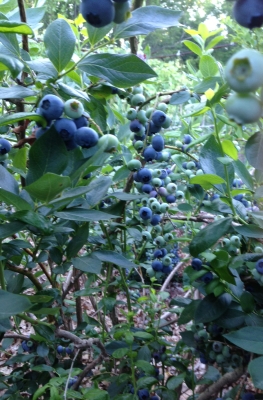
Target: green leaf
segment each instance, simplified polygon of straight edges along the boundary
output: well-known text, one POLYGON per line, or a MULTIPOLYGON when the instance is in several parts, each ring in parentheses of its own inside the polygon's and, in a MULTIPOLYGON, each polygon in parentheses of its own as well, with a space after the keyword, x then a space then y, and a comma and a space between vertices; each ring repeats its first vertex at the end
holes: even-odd
POLYGON ((150 387, 158 382, 156 378, 148 376, 146 376, 137 380, 137 388, 139 389, 147 387, 150 387))
POLYGON ((128 354, 130 350, 128 349, 130 348, 122 348, 115 350, 112 354, 112 356, 115 358, 122 358, 128 354))
POLYGON ((249 352, 251 352, 257 354, 263 355, 263 339, 262 341, 263 333, 263 327, 255 326, 247 327, 245 327, 233 332, 227 333, 229 334, 224 334, 223 336, 232 343, 241 348, 249 352))
POLYGON ((27 211, 18 211, 12 214, 12 219, 19 220, 27 224, 32 225, 41 230, 46 231, 48 232, 51 228, 52 226, 48 219, 46 219, 43 215, 36 212, 29 210, 25 210, 27 211))
POLYGON ((8 53, 7 49, 0 45, 0 70, 2 71, 7 69, 11 72, 12 78, 16 78, 17 76, 22 70, 24 66, 22 62, 18 59, 14 57, 12 56, 14 55, 3 54, 3 51, 5 51, 5 53, 8 53))
POLYGON ((47 123, 45 119, 41 116, 35 113, 32 113, 22 112, 20 113, 16 113, 9 115, 3 116, 5 117, 0 117, 0 126, 8 125, 9 124, 13 124, 22 120, 36 121, 37 122, 41 123, 42 126, 45 127, 47 123))
POLYGON ((230 157, 235 160, 238 160, 238 152, 235 146, 232 141, 228 140, 223 140, 222 142, 222 146, 224 153, 230 157))
POLYGON ((78 251, 87 243, 88 236, 89 234, 89 222, 87 222, 80 226, 79 226, 77 230, 75 235, 68 244, 66 250, 68 260, 69 259, 77 255, 78 251))
POLYGON ((26 224, 21 222, 12 222, 10 223, 0 224, 0 238, 1 240, 6 238, 22 230, 26 227, 26 224))
POLYGON ((0 32, 3 33, 13 33, 25 35, 33 35, 34 33, 32 29, 25 23, 20 22, 15 22, 4 20, 0 20, 0 32))
POLYGON ((72 259, 72 263, 76 269, 78 269, 84 272, 98 274, 96 275, 100 274, 102 265, 101 260, 100 262, 97 258, 90 256, 85 256, 83 257, 77 257, 72 259))
POLYGON ((220 296, 216 297, 212 294, 207 295, 199 304, 196 310, 195 319, 195 323, 206 323, 211 322, 215 320, 224 314, 228 309, 231 302, 231 294, 225 293, 220 296))
POLYGON ((112 263, 122 268, 132 269, 137 267, 137 265, 133 263, 122 255, 113 251, 101 250, 100 251, 96 251, 92 253, 92 256, 97 258, 103 262, 112 263))
POLYGON ((137 331, 133 333, 134 336, 142 339, 149 339, 149 340, 153 339, 153 335, 147 332, 143 331, 137 331))
POLYGON ((263 151, 263 133, 260 131, 252 135, 247 141, 245 148, 245 154, 248 161, 253 167, 257 169, 262 171, 263 169, 262 155, 263 151))
POLYGON ((119 182, 123 180, 126 180, 127 178, 130 174, 130 170, 125 165, 123 166, 117 170, 115 174, 114 173, 113 182, 115 183, 119 182))
POLYGON ((2 0, 0 4, 0 12, 4 14, 9 13, 7 12, 13 11, 16 6, 17 8, 17 0, 2 0))
POLYGON ((48 202, 53 199, 65 189, 71 185, 71 179, 67 176, 64 177, 53 173, 47 173, 25 188, 28 193, 34 197, 44 202, 48 202))
POLYGON ((174 390, 182 384, 185 378, 185 374, 180 374, 176 376, 174 376, 169 378, 166 385, 169 390, 174 390))
MULTIPOLYGON (((28 173, 26 179, 27 185, 31 184, 38 179, 43 177, 43 175, 49 172, 56 174, 61 174, 67 166, 68 156, 68 152, 64 143, 63 139, 59 136, 54 127, 52 127, 47 132, 38 139, 35 142, 30 149, 29 154, 29 168, 28 173)), ((60 189, 57 194, 63 192, 60 189)))
POLYGON ((259 238, 263 238, 263 229, 259 228, 257 225, 249 224, 250 225, 245 225, 233 226, 236 232, 246 237, 259 238))
POLYGON ((90 207, 94 207, 96 205, 104 198, 108 191, 112 183, 112 179, 110 177, 104 176, 99 176, 99 177, 93 180, 88 186, 87 194, 86 195, 86 199, 90 207))
POLYGON ((49 59, 45 59, 39 58, 38 59, 29 61, 27 61, 27 65, 34 71, 38 73, 43 73, 43 74, 51 77, 56 79, 58 75, 57 71, 52 64, 49 59))
POLYGON ((85 393, 85 399, 88 400, 109 400, 109 396, 107 392, 103 390, 99 389, 95 389, 91 388, 93 389, 87 389, 87 391, 85 393))
POLYGON ((0 163, 0 184, 2 189, 4 189, 4 190, 14 194, 14 195, 18 195, 19 191, 18 186, 18 184, 14 177, 10 174, 6 168, 4 168, 0 163))
POLYGON ((23 312, 31 308, 32 304, 31 303, 26 297, 19 295, 10 293, 3 290, 0 290, 0 300, 1 306, 0 315, 0 319, 4 319, 8 317, 10 317, 23 312))
POLYGON ((201 57, 202 55, 202 51, 200 47, 195 43, 191 41, 187 40, 185 40, 184 39, 183 44, 194 53, 201 57))
POLYGON ((139 360, 135 362, 135 366, 136 366, 147 373, 153 375, 155 374, 155 370, 153 365, 150 363, 144 360, 139 360))
POLYGON ((46 49, 48 58, 49 58, 59 73, 67 66, 74 52, 75 45, 76 39, 74 34, 69 24, 63 19, 57 19, 50 24, 46 30, 44 37, 44 42, 46 49))
MULTIPOLYGON (((200 160, 201 166, 203 170, 206 174, 212 174, 217 175, 221 177, 226 180, 225 173, 224 165, 218 160, 218 157, 224 157, 224 154, 221 149, 214 136, 211 136, 205 144, 202 149, 200 153, 200 160)), ((231 163, 226 168, 228 169, 228 173, 230 182, 234 179, 234 169, 231 163)), ((225 186, 221 184, 216 186, 218 189, 224 192, 225 186)))
POLYGON ((105 54, 96 54, 86 57, 78 64, 78 68, 90 75, 102 78, 111 83, 112 85, 123 88, 132 86, 151 78, 156 77, 156 73, 143 61, 138 57, 134 55, 120 55, 103 53, 105 54))
POLYGON ((258 357, 251 361, 250 362, 248 366, 248 371, 251 377, 253 383, 256 388, 263 390, 263 378, 262 374, 263 362, 263 357, 258 357))
POLYGON ((173 105, 177 105, 182 104, 188 101, 191 97, 190 91, 188 90, 181 90, 178 92, 173 94, 170 99, 169 102, 169 104, 173 105))
POLYGON ((218 70, 218 68, 217 64, 215 60, 212 56, 206 55, 204 55, 200 57, 199 68, 204 78, 207 78, 212 77, 217 74, 218 70))
POLYGON ((197 257, 198 255, 212 246, 223 236, 228 233, 231 227, 232 221, 232 217, 227 217, 229 218, 220 219, 208 225, 204 228, 199 231, 194 238, 190 244, 189 248, 191 255, 197 257))
POLYGON ((59 212, 55 212, 55 214, 58 218, 75 221, 82 221, 84 222, 89 221, 93 221, 108 220, 112 218, 116 218, 116 216, 112 214, 108 214, 108 213, 97 210, 89 210, 78 208, 80 209, 74 208, 76 209, 71 209, 67 211, 59 212))
POLYGON ((234 161, 232 165, 233 165, 236 173, 249 190, 253 190, 254 188, 253 180, 245 165, 239 160, 235 160, 237 161, 234 161))
POLYGON ((206 175, 202 175, 196 176, 190 179, 189 183, 192 184, 197 184, 201 185, 204 189, 209 189, 213 187, 214 187, 214 185, 222 183, 226 183, 224 179, 216 175, 210 174, 204 174, 206 175))
POLYGON ((113 23, 100 28, 93 27, 93 26, 88 23, 86 25, 88 33, 88 39, 91 45, 93 46, 106 36, 109 33, 113 26, 113 23))
POLYGON ((6 204, 14 207, 18 210, 31 210, 32 208, 30 204, 22 198, 13 193, 12 193, 1 188, 0 189, 0 197, 1 201, 5 202, 6 204))
POLYGON ((142 35, 146 35, 153 31, 157 29, 163 28, 167 28, 173 26, 177 26, 181 15, 181 11, 173 11, 173 10, 155 6, 147 6, 138 8, 132 12, 132 17, 126 21, 118 25, 114 31, 113 34, 116 39, 121 38, 128 38, 132 36, 142 35))
POLYGON ((221 41, 225 39, 225 36, 218 36, 214 38, 210 41, 209 42, 205 47, 205 49, 206 51, 213 48, 214 47, 221 41))

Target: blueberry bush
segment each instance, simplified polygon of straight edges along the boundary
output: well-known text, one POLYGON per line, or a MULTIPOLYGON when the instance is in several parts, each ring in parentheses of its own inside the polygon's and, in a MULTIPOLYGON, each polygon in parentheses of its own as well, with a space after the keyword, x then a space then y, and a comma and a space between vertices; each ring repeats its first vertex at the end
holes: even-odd
POLYGON ((29 7, 23 0, 5 0, 0 3, 0 295, 0 335, 1 345, 0 390, 2 399, 182 400, 250 400, 263 398, 262 370, 263 366, 263 214, 261 210, 263 195, 263 135, 261 118, 263 114, 263 55, 260 43, 263 21, 261 0, 237 0, 233 6, 234 21, 229 16, 226 22, 239 47, 224 66, 214 57, 213 47, 225 38, 220 29, 212 31, 202 22, 196 30, 179 27, 180 11, 123 0, 82 0, 79 14, 73 21, 60 15, 44 29, 41 22, 45 15, 45 1, 36 2, 29 7), (186 61, 175 87, 169 77, 169 63, 164 82, 158 80, 153 61, 149 64, 138 50, 138 38, 157 30, 176 26, 190 36, 183 44, 193 53, 196 62, 186 61))

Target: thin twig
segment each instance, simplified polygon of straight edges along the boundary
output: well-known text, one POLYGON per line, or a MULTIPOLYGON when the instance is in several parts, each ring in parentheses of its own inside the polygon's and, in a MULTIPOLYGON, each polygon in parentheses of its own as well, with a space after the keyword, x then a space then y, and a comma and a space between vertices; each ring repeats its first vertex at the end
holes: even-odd
POLYGON ((73 368, 75 362, 80 350, 77 350, 77 351, 73 359, 71 364, 69 373, 65 387, 64 396, 63 395, 64 399, 65 400, 67 399, 67 392, 69 383, 71 376, 71 375, 73 368))

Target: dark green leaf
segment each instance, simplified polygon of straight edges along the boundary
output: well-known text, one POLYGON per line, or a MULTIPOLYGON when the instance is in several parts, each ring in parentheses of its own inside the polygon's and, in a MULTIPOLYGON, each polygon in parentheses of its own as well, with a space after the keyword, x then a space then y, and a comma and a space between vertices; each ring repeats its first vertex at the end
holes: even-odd
POLYGON ((247 141, 245 148, 245 154, 249 163, 255 168, 259 170, 263 170, 262 154, 263 150, 263 133, 260 131, 252 135, 247 141))
POLYGON ((92 207, 96 205, 104 198, 108 191, 112 183, 112 179, 110 177, 104 176, 99 176, 99 177, 93 180, 88 186, 87 194, 86 195, 86 199, 89 205, 92 207))
POLYGON ((43 202, 48 202, 53 199, 65 189, 71 185, 71 179, 67 176, 64 177, 53 173, 47 173, 26 187, 26 191, 32 196, 35 197, 43 202))
POLYGON ((231 295, 225 293, 220 296, 216 297, 212 294, 207 295, 201 302, 198 306, 196 310, 195 319, 195 323, 204 323, 211 322, 217 319, 224 314, 224 312, 228 309, 231 302, 231 295))
POLYGON ((38 58, 38 59, 30 61, 27 62, 27 65, 34 71, 38 73, 42 73, 53 78, 57 78, 58 74, 52 63, 51 63, 49 59, 42 59, 38 58))
POLYGON ((1 188, 8 192, 15 194, 13 195, 18 195, 19 191, 18 186, 18 184, 14 177, 8 171, 8 170, 1 165, 0 166, 0 182, 1 188))
POLYGON ((169 390, 174 390, 182 384, 184 380, 185 376, 185 374, 180 374, 176 376, 174 376, 169 378, 166 385, 169 390))
POLYGON ((102 265, 101 261, 94 257, 90 256, 86 256, 82 257, 72 258, 72 263, 76 269, 78 269, 84 272, 93 273, 98 275, 99 273, 100 275, 102 265))
POLYGON ((197 256, 204 251, 213 245, 223 236, 228 233, 231 227, 232 219, 231 217, 227 217, 229 218, 220 219, 208 225, 204 228, 199 231, 194 238, 190 244, 189 249, 192 256, 197 256))
POLYGON ((112 263, 122 268, 132 269, 137 267, 137 265, 133 263, 122 255, 113 251, 102 250, 100 251, 96 251, 92 253, 92 257, 93 256, 104 262, 111 263, 112 263))
POLYGON ((132 17, 126 21, 118 25, 114 31, 114 38, 125 38, 133 36, 142 35, 146 35, 155 30, 161 28, 166 28, 178 25, 179 19, 181 15, 181 11, 175 11, 155 6, 149 6, 145 7, 141 7, 137 9, 132 12, 132 17))
POLYGON ((38 344, 37 349, 37 353, 40 357, 44 357, 48 356, 49 352, 49 348, 46 344, 45 342, 42 342, 38 344))
POLYGON ((59 73, 65 68, 71 59, 74 52, 76 38, 69 24, 63 19, 54 20, 50 25, 49 24, 44 36, 44 41, 47 52, 47 55, 59 73))
POLYGON ((14 207, 18 210, 30 210, 32 209, 31 205, 19 196, 18 196, 15 194, 0 188, 0 199, 8 205, 10 205, 14 207))
POLYGON ((190 179, 189 183, 192 184, 198 184, 204 188, 206 190, 211 188, 217 184, 224 183, 226 183, 224 179, 219 176, 211 174, 206 174, 202 175, 199 175, 194 177, 190 179))
POLYGON ((263 389, 263 378, 262 374, 263 362, 263 357, 259 357, 249 362, 248 371, 251 376, 252 381, 254 385, 257 389, 263 389))
POLYGON ((155 77, 156 73, 143 61, 134 55, 119 55, 103 53, 104 54, 94 54, 83 59, 78 65, 79 69, 90 75, 96 76, 106 80, 115 86, 122 87, 129 87, 137 84, 147 79, 155 77))
POLYGON ((263 238, 263 229, 259 228, 257 225, 249 224, 250 225, 245 225, 233 226, 236 231, 237 232, 242 235, 246 237, 259 238, 263 238))
POLYGON ((13 124, 22 120, 27 120, 34 121, 38 122, 42 124, 42 126, 46 126, 47 123, 45 119, 41 116, 35 113, 19 112, 21 113, 16 113, 9 115, 3 116, 5 117, 0 117, 0 126, 8 125, 9 124, 13 124))
POLYGON ((249 352, 251 352, 257 354, 263 355, 263 339, 262 341, 263 333, 263 327, 255 326, 251 326, 247 327, 244 327, 236 331, 225 334, 223 336, 232 343, 241 348, 249 352))
POLYGON ((60 218, 63 219, 77 221, 84 221, 82 222, 91 221, 108 220, 112 218, 116 218, 116 216, 108 213, 93 209, 92 210, 80 209, 73 209, 63 212, 56 212, 55 215, 60 218))
MULTIPOLYGON (((19 86, 18 86, 7 87, 9 88, 1 87, 0 90, 0 99, 19 98, 25 98, 27 97, 36 95, 36 92, 28 88, 23 87, 19 86)), ((1 62, 1 57, 0 60, 1 62)))
POLYGON ((88 33, 88 39, 91 45, 93 46, 97 43, 107 35, 107 33, 109 33, 113 26, 113 22, 112 24, 109 24, 104 27, 98 28, 91 26, 93 25, 87 24, 86 25, 88 33))
POLYGON ((3 224, 0 224, 0 239, 3 239, 12 235, 22 230, 26 227, 26 224, 21 222, 16 221, 16 222, 7 223, 3 224))
POLYGON ((177 105, 182 104, 186 102, 190 99, 191 95, 189 90, 182 90, 178 92, 173 94, 170 99, 169 102, 169 104, 173 105, 177 105))
POLYGON ((78 252, 87 242, 88 237, 89 233, 89 221, 78 227, 78 228, 75 235, 68 244, 66 251, 68 260, 77 255, 78 252))
MULTIPOLYGON (((42 178, 45 173, 51 172, 54 174, 61 174, 67 166, 68 152, 64 143, 63 139, 59 136, 54 127, 51 127, 48 131, 37 140, 30 149, 29 154, 29 170, 26 179, 27 185, 31 184, 40 178, 42 178), (52 142, 52 146, 50 145, 52 142)), ((62 193, 61 189, 58 193, 62 193)), ((49 198, 51 196, 46 196, 49 198)))
POLYGON ((0 315, 0 319, 4 319, 15 315, 25 311, 29 309, 32 306, 30 301, 24 296, 19 295, 10 293, 3 290, 0 290, 0 298, 1 306, 0 315))

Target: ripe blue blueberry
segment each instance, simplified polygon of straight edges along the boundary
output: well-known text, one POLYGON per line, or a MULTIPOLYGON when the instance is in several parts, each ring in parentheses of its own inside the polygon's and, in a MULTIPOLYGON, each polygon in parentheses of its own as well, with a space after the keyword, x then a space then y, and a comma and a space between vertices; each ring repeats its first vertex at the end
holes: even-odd
POLYGON ((109 24, 113 21, 115 14, 114 3, 110 0, 100 0, 99 2, 96 0, 83 0, 81 4, 81 8, 80 9, 83 16, 86 21, 91 25, 97 28, 103 27, 109 24))
POLYGON ((164 148, 165 143, 163 137, 160 135, 155 135, 152 139, 152 146, 156 151, 161 152, 164 148))
POLYGON ((168 252, 166 248, 161 248, 162 256, 163 257, 165 257, 166 256, 168 252))
POLYGON ((149 162, 155 160, 157 158, 157 154, 155 149, 151 146, 149 146, 144 149, 143 154, 142 154, 146 162, 149 162))
POLYGON ((46 131, 50 129, 50 127, 44 127, 46 128, 42 127, 40 127, 36 130, 35 135, 36 139, 39 139, 46 131))
POLYGON ((256 28, 260 28, 263 23, 263 4, 261 0, 237 0, 234 5, 233 10, 233 15, 235 19, 240 25, 250 29, 256 28))
POLYGON ((71 347, 67 347, 66 346, 65 351, 68 355, 70 355, 74 352, 73 351, 71 347))
POLYGON ((153 112, 151 119, 155 126, 160 127, 165 123, 166 119, 166 115, 163 111, 159 110, 157 110, 153 112))
POLYGON ((161 220, 161 219, 160 215, 156 214, 155 213, 152 217, 150 222, 152 226, 155 226, 159 224, 161 220))
POLYGON ((44 117, 47 121, 51 121, 60 118, 63 113, 64 109, 64 104, 62 100, 57 96, 56 95, 48 94, 43 97, 40 102, 38 108, 37 113, 44 117))
POLYGON ((166 202, 169 203, 175 203, 176 201, 176 197, 174 195, 170 194, 167 196, 166 197, 166 202))
POLYGON ((130 122, 130 130, 133 132, 138 134, 139 132, 143 133, 145 132, 145 128, 141 123, 139 120, 135 119, 130 122))
POLYGON ((8 153, 11 149, 11 145, 9 141, 3 138, 0 138, 0 155, 4 155, 8 153))
POLYGON ((163 266, 162 262, 158 261, 159 260, 154 260, 152 263, 152 267, 154 271, 159 272, 161 272, 163 268, 163 266))
POLYGON ((152 177, 152 175, 151 170, 150 170, 146 168, 141 168, 137 173, 137 179, 140 179, 137 181, 144 183, 149 183, 151 181, 152 177))
POLYGON ((156 249, 154 252, 153 257, 156 258, 162 258, 163 256, 162 250, 160 249, 156 249))
POLYGON ((22 345, 22 348, 24 352, 29 352, 30 350, 30 349, 27 345, 27 341, 24 340, 21 345, 22 345))
POLYGON ((86 117, 82 116, 73 120, 75 121, 74 122, 77 128, 78 129, 83 127, 87 127, 89 124, 89 123, 86 117))
POLYGON ((77 130, 74 137, 76 144, 84 148, 89 148, 93 147, 98 143, 99 137, 96 131, 91 128, 87 127, 83 127, 78 129, 77 130))
POLYGON ((148 220, 152 218, 152 210, 148 207, 143 207, 141 208, 140 208, 139 212, 139 216, 144 220, 148 220))
POLYGON ((69 140, 73 138, 77 130, 75 123, 74 124, 73 120, 65 118, 60 118, 62 119, 57 119, 54 124, 55 129, 62 138, 65 141, 69 140))
POLYGON ((203 281, 206 284, 210 283, 213 279, 213 276, 212 271, 211 273, 210 271, 206 273, 200 278, 202 282, 203 281))
POLYGON ((168 275, 173 269, 174 268, 170 265, 168 266, 163 266, 162 272, 168 275))
POLYGON ((74 377, 69 379, 68 387, 70 388, 71 387, 77 382, 77 376, 74 377))
POLYGON ((262 258, 260 259, 256 262, 256 263, 255 267, 258 273, 263 274, 263 258, 262 258))
POLYGON ((152 185, 148 184, 144 184, 141 189, 142 191, 143 192, 149 194, 153 189, 152 185))
POLYGON ((202 269, 202 265, 203 265, 202 261, 198 258, 194 258, 193 260, 192 258, 191 264, 193 268, 193 269, 198 271, 202 269))
POLYGON ((57 348, 57 352, 58 354, 62 354, 65 350, 65 347, 61 345, 58 345, 57 348))
POLYGON ((150 136, 159 132, 160 132, 161 128, 161 126, 158 126, 153 123, 153 121, 149 121, 146 125, 146 131, 149 136, 150 136))
POLYGON ((146 389, 141 389, 139 390, 138 390, 137 394, 139 398, 139 400, 148 400, 150 397, 149 391, 146 389))
POLYGON ((247 392, 249 393, 244 393, 242 396, 242 400, 253 400, 255 399, 255 395, 252 393, 247 392))
POLYGON ((186 144, 190 144, 191 143, 193 139, 191 135, 187 134, 185 134, 183 139, 183 143, 186 144))

